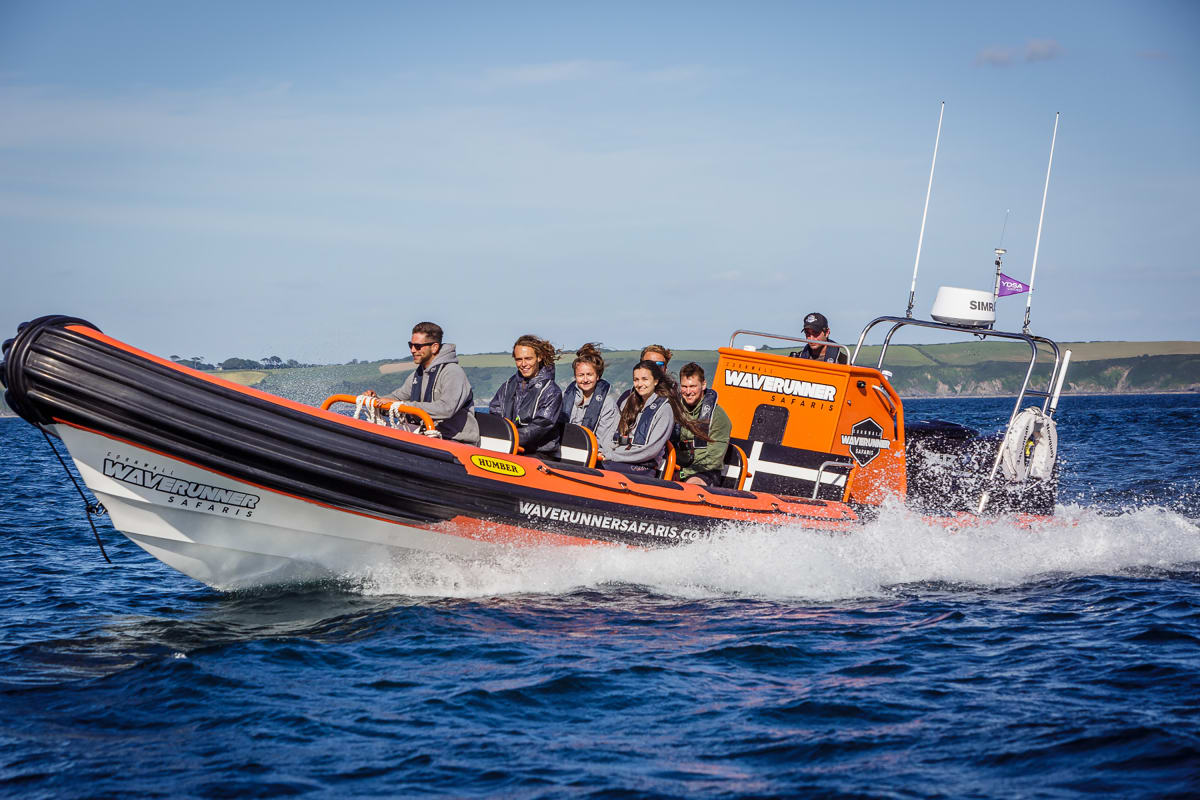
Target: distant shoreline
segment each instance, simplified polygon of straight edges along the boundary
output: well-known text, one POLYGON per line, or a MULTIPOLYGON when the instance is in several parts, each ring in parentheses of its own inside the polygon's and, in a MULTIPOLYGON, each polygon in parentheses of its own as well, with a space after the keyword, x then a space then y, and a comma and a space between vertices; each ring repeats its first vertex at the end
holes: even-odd
MULTIPOLYGON (((1075 397, 1093 397, 1138 396, 1151 397, 1155 396, 1200 395, 1200 391, 1178 390, 1174 391, 1140 392, 1133 391, 1115 392, 1094 392, 1062 393, 1062 398, 1075 397)), ((981 394, 974 395, 900 395, 902 401, 939 400, 1009 399, 1014 399, 1016 394, 981 394)), ((5 410, 0 410, 0 420, 11 419, 21 419, 18 414, 5 410)))
MULTIPOLYGON (((1061 397, 1103 397, 1126 396, 1156 396, 1179 395, 1200 395, 1200 391, 1194 390, 1169 390, 1165 391, 1123 391, 1101 392, 1062 392, 1061 397)), ((955 399, 993 399, 1014 398, 1018 395, 1014 394, 942 395, 899 395, 903 401, 914 400, 936 399, 940 400, 955 399)))

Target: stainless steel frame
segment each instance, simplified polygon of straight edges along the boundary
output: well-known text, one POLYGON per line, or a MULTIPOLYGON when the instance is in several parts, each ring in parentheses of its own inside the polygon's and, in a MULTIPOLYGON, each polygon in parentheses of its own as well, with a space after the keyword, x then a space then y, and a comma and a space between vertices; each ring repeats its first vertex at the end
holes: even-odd
MULTIPOLYGON (((878 325, 891 323, 891 327, 885 336, 876 367, 881 370, 893 336, 901 327, 912 326, 985 338, 992 337, 1026 342, 1030 347, 1031 354, 1021 389, 1018 394, 1005 429, 1006 436, 1027 397, 1042 397, 1042 412, 1052 417, 1054 410, 1050 404, 1055 386, 1063 363, 1059 345, 1052 340, 1026 333, 1018 333, 955 325, 906 317, 885 316, 874 319, 863 328, 850 360, 855 365, 868 333, 878 325), (1040 354, 1039 345, 1047 346, 1054 357, 1054 364, 1045 390, 1030 389, 1029 384, 1040 354)), ((989 482, 994 479, 1000 465, 1004 442, 1003 437, 988 477, 989 482)), ((979 511, 982 512, 988 501, 989 493, 985 490, 980 498, 979 511)))

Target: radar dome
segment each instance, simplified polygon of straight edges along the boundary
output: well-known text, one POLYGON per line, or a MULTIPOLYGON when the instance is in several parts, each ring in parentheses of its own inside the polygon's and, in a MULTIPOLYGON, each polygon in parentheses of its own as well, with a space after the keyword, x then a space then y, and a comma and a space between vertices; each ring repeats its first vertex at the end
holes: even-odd
POLYGON ((939 288, 930 314, 934 320, 948 324, 969 327, 989 327, 995 323, 995 299, 992 292, 944 286, 939 288))

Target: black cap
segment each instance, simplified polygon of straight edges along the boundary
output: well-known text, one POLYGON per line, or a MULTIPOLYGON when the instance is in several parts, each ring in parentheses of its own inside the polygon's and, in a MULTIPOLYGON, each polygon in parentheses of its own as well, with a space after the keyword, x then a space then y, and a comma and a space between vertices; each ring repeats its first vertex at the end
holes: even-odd
POLYGON ((828 321, 824 315, 818 312, 813 312, 805 316, 803 322, 804 329, 813 329, 819 332, 823 331, 829 328, 828 321))

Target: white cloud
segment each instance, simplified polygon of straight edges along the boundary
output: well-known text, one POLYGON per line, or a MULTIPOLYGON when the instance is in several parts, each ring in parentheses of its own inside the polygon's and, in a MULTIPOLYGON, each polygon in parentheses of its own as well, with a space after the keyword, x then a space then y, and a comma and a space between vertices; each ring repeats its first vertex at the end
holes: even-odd
POLYGON ((975 61, 976 65, 985 65, 1002 67, 1011 65, 1013 58, 1012 49, 1004 47, 991 47, 981 50, 977 55, 975 61))
POLYGON ((1025 60, 1028 62, 1052 60, 1062 55, 1063 51, 1062 47, 1056 40, 1050 39, 1034 39, 1027 42, 1025 49, 1025 60))
MULTIPOLYGON (((1063 47, 1054 39, 1032 39, 1026 42, 1023 52, 1023 61, 1032 62, 1053 60, 1063 55, 1063 47)), ((1013 47, 1005 46, 992 46, 978 52, 975 59, 975 65, 980 66, 1009 67, 1016 61, 1018 49, 1013 47)))
POLYGON ((490 69, 485 72, 485 83, 490 86, 502 87, 509 86, 537 86, 589 80, 609 75, 624 68, 620 63, 607 61, 572 60, 537 64, 532 64, 490 69))
POLYGON ((663 84, 673 84, 692 83, 708 79, 716 74, 713 70, 700 66, 680 65, 649 70, 644 73, 645 78, 648 82, 663 84))
POLYGON ((718 75, 718 71, 696 64, 669 65, 642 69, 626 62, 586 60, 567 60, 555 62, 491 68, 484 72, 481 85, 490 89, 546 86, 602 80, 621 83, 664 86, 701 85, 718 75))

